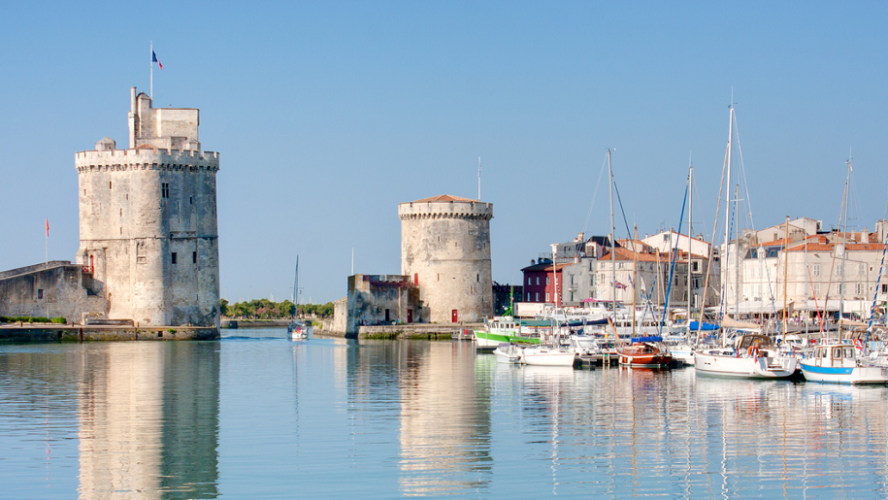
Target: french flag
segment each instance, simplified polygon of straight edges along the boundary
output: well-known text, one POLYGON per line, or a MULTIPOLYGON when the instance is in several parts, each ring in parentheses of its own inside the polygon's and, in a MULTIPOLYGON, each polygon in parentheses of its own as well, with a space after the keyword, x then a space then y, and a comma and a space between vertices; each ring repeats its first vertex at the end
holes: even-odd
POLYGON ((162 70, 162 65, 158 60, 154 51, 152 49, 152 57, 153 61, 151 62, 156 62, 161 70, 162 70))

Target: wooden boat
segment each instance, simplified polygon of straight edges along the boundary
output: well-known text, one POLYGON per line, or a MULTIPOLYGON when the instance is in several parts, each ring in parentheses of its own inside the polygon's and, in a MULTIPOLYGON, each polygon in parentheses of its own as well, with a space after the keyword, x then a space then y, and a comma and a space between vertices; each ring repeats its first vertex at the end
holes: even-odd
POLYGON ((645 337, 635 338, 631 344, 618 346, 617 350, 620 364, 624 366, 657 368, 667 366, 672 360, 672 356, 669 352, 661 343, 662 338, 655 336, 645 337))

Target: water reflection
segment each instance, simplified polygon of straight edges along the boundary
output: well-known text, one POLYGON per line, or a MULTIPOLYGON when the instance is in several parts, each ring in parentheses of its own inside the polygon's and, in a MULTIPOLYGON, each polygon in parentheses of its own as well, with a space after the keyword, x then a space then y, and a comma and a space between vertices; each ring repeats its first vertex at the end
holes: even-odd
POLYGON ((399 465, 402 472, 399 481, 401 492, 409 496, 439 495, 461 491, 484 489, 490 481, 491 461, 489 450, 490 431, 488 370, 483 367, 477 371, 474 345, 466 342, 445 343, 410 342, 402 352, 399 387, 401 396, 400 429, 401 452, 399 465))
POLYGON ((615 368, 592 371, 497 364, 493 355, 476 355, 471 344, 458 342, 384 342, 313 339, 307 343, 293 343, 263 331, 262 338, 245 337, 214 343, 121 343, 0 347, 0 496, 15 498, 117 498, 272 498, 291 497, 383 498, 448 495, 491 498, 667 496, 684 498, 807 497, 885 498, 888 473, 888 388, 697 378, 693 370, 654 371, 615 368))
POLYGON ((78 414, 80 447, 80 499, 213 498, 217 497, 218 465, 217 445, 218 440, 219 362, 218 345, 207 343, 182 343, 155 346, 131 343, 112 343, 89 347, 83 355, 84 376, 81 383, 78 414))

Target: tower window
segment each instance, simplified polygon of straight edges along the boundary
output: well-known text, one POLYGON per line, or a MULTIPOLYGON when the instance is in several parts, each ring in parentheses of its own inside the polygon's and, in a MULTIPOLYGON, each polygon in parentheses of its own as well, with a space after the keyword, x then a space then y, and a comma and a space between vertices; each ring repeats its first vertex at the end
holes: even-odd
POLYGON ((109 181, 109 189, 112 189, 112 183, 113 182, 109 181))
POLYGON ((161 184, 162 192, 162 198, 167 198, 167 200, 170 196, 169 183, 163 183, 161 184))
POLYGON ((176 263, 177 265, 177 254, 176 252, 172 252, 171 255, 171 263, 175 265, 176 263))
POLYGON ((192 253, 192 260, 195 265, 197 262, 197 253, 196 251, 192 253))
POLYGON ((480 274, 476 274, 476 282, 480 282, 480 274))
POLYGON ((44 297, 44 290, 42 289, 38 289, 38 299, 43 299, 44 297))
POLYGON ((189 204, 193 204, 193 197, 190 196, 189 199, 189 204))

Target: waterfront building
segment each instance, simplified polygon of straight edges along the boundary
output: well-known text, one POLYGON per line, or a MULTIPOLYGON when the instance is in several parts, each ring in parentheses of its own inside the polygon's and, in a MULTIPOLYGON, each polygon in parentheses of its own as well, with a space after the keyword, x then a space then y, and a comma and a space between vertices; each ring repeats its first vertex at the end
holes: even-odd
POLYGON ((578 265, 572 262, 553 264, 551 259, 540 259, 539 264, 532 261, 531 265, 522 269, 523 277, 524 302, 557 304, 558 306, 565 305, 563 298, 560 294, 556 297, 555 291, 557 281, 558 289, 562 289, 563 277, 565 268, 578 265))
POLYGON ((803 218, 790 222, 788 238, 783 224, 757 232, 748 232, 728 246, 730 266, 723 274, 722 279, 728 279, 726 309, 729 313, 747 317, 780 315, 785 301, 791 314, 811 318, 819 311, 834 314, 841 310, 847 313, 854 313, 863 318, 867 317, 875 295, 881 307, 888 299, 888 273, 884 271, 880 282, 879 273, 888 221, 879 220, 874 231, 865 230, 858 232, 820 231, 822 224, 812 219, 803 218))
POLYGON ((357 274, 348 277, 348 294, 344 300, 346 310, 344 324, 337 324, 337 318, 343 318, 343 312, 334 307, 334 326, 349 334, 357 334, 360 325, 390 325, 398 323, 413 323, 419 315, 419 289, 411 283, 408 276, 398 275, 373 275, 357 274))

